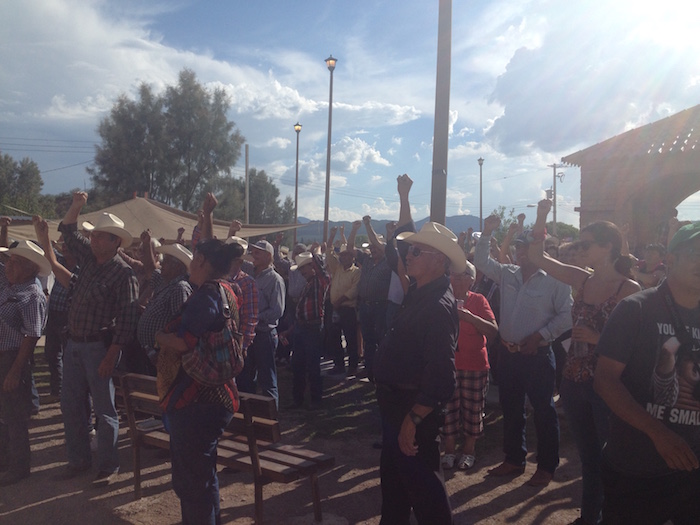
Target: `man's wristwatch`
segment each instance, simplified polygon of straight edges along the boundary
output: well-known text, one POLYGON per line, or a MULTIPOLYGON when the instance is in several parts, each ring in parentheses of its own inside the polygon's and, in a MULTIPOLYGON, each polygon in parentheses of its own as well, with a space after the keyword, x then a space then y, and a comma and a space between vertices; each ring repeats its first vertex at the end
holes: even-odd
POLYGON ((418 426, 423 420, 423 418, 416 413, 412 410, 408 414, 414 425, 418 426))

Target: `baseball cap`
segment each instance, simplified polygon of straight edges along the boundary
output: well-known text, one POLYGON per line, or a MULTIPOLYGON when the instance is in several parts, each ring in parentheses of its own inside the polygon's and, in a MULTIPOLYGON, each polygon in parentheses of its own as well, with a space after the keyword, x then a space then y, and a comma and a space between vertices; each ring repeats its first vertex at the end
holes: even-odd
POLYGON ((668 245, 668 252, 673 252, 678 249, 680 245, 689 241, 700 235, 700 221, 695 221, 680 228, 675 234, 668 245))

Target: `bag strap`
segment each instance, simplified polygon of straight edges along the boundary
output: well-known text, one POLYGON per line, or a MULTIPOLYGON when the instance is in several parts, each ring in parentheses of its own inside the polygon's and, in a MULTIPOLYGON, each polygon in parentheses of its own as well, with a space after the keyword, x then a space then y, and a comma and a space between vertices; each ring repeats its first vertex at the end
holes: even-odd
POLYGON ((221 298, 222 302, 222 314, 225 319, 231 319, 231 310, 229 301, 225 292, 224 286, 221 281, 216 281, 221 298))

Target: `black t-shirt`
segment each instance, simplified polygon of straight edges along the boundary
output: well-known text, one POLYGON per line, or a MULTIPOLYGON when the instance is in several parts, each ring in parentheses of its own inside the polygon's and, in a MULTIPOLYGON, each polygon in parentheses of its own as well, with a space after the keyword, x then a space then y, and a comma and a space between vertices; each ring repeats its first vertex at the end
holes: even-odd
MULTIPOLYGON (((600 354, 626 365, 621 377, 622 382, 637 402, 668 427, 686 440, 698 457, 700 457, 700 401, 694 398, 693 391, 700 381, 700 368, 694 363, 700 356, 678 355, 674 350, 678 345, 672 319, 661 288, 652 288, 625 298, 616 308, 605 326, 596 350, 600 354)), ((645 476, 665 475, 672 472, 657 451, 649 437, 612 414, 608 441, 604 450, 605 459, 617 470, 626 474, 645 476)), ((696 343, 700 342, 700 308, 686 309, 676 305, 679 316, 696 343)))

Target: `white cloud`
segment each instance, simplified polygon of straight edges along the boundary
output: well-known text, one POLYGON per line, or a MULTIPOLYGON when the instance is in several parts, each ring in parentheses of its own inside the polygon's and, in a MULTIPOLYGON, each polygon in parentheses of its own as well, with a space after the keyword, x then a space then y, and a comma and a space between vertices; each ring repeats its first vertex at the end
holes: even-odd
POLYGON ((355 174, 367 164, 373 164, 383 166, 391 166, 390 162, 382 157, 380 152, 373 146, 361 139, 357 138, 344 137, 338 143, 334 144, 331 151, 333 166, 340 171, 355 174))

